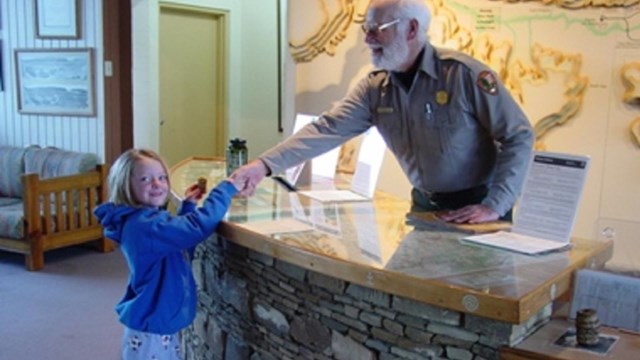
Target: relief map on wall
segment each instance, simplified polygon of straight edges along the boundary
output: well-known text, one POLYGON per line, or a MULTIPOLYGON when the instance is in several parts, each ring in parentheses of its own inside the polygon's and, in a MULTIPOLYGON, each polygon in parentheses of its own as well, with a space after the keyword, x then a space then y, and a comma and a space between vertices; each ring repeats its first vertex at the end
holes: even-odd
MULTIPOLYGON (((434 19, 430 33, 431 40, 434 44, 459 50, 470 54, 488 64, 497 72, 515 97, 524 105, 525 100, 522 88, 523 82, 539 85, 549 82, 550 73, 563 74, 564 101, 555 111, 544 116, 534 125, 538 141, 537 148, 544 150, 543 138, 554 126, 560 126, 570 120, 582 107, 584 93, 590 84, 588 76, 582 72, 582 53, 567 53, 530 40, 530 64, 512 56, 517 36, 512 39, 501 39, 493 33, 503 27, 515 30, 519 24, 526 26, 552 22, 567 23, 582 21, 585 30, 598 37, 606 36, 622 23, 628 39, 637 48, 640 44, 640 0, 537 0, 548 7, 533 9, 529 16, 506 19, 501 8, 492 6, 491 2, 505 2, 511 4, 527 1, 511 0, 489 0, 485 6, 467 7, 463 1, 425 0, 431 6, 434 19), (565 15, 559 16, 553 13, 553 6, 570 9, 607 8, 620 8, 628 15, 618 16, 602 15, 594 18, 572 19, 565 15), (459 20, 466 15, 472 17, 475 26, 468 27, 459 20), (630 19, 638 16, 634 27, 630 19), (474 32, 480 35, 474 38, 474 32), (458 11, 464 15, 458 16, 458 11)), ((349 0, 345 1, 315 0, 320 10, 320 26, 312 29, 300 39, 290 39, 289 46, 295 62, 307 62, 324 52, 333 56, 336 48, 347 35, 347 29, 353 23, 363 23, 368 0, 349 0)), ((640 62, 621 64, 620 79, 626 89, 622 101, 640 108, 640 62)), ((636 145, 640 146, 640 117, 631 121, 629 128, 636 145)), ((528 34, 532 39, 535 32, 531 29, 528 34)), ((593 47, 589 45, 588 53, 593 51, 593 47)))
MULTIPOLYGON (((594 160, 591 173, 594 177, 586 191, 592 198, 584 199, 590 208, 586 222, 592 226, 598 217, 640 222, 640 198, 637 194, 637 183, 640 176, 640 33, 640 0, 424 0, 434 14, 428 36, 434 45, 463 51, 488 64, 497 72, 530 119, 537 137, 536 149, 590 155, 594 160), (622 196, 620 189, 636 189, 622 196)), ((333 56, 343 46, 352 46, 341 55, 360 50, 363 39, 358 29, 364 19, 369 0, 305 0, 288 5, 293 14, 298 6, 316 7, 315 21, 306 20, 306 30, 290 34, 290 51, 297 64, 313 64, 324 56, 327 67, 326 55, 333 56)))

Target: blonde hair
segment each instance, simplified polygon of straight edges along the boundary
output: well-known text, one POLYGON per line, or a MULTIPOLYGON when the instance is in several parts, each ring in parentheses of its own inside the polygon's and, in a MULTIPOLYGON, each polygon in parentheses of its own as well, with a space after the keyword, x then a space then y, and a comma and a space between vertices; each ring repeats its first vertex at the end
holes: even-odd
POLYGON ((131 187, 131 177, 135 166, 140 159, 147 158, 158 161, 162 166, 166 174, 169 174, 167 165, 160 155, 154 151, 147 149, 129 149, 118 157, 110 169, 108 177, 109 194, 108 201, 117 204, 127 205, 137 207, 141 205, 134 197, 131 187))

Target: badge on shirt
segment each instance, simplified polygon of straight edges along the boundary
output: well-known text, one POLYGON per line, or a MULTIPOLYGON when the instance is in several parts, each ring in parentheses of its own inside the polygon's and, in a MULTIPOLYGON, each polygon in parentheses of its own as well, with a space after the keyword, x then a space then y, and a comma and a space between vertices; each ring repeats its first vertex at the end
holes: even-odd
POLYGON ((448 93, 445 91, 438 91, 436 94, 436 102, 441 105, 444 105, 448 103, 448 93))
POLYGON ((378 107, 376 110, 377 113, 380 114, 384 114, 393 113, 394 111, 395 110, 391 107, 378 107))
POLYGON ((498 95, 498 86, 497 81, 493 73, 485 70, 481 72, 478 76, 476 83, 480 89, 487 93, 491 95, 498 95))

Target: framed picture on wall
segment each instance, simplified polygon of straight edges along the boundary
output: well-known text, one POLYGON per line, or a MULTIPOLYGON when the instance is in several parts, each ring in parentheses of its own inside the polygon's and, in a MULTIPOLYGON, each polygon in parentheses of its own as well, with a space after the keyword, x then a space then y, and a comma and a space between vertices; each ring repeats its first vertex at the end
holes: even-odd
POLYGON ((80 19, 79 14, 80 4, 79 0, 35 0, 35 25, 37 38, 75 39, 80 37, 80 19))
POLYGON ((93 49, 87 48, 79 48, 75 49, 15 49, 15 59, 18 112, 26 114, 37 114, 81 116, 95 116, 94 59, 93 49))

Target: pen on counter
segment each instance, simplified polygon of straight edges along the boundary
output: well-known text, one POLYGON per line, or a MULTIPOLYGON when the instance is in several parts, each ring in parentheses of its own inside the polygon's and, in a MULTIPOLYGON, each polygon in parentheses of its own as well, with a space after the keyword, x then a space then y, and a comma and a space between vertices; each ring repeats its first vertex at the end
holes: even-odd
POLYGON ((287 191, 292 192, 296 192, 297 190, 297 188, 288 181, 282 177, 275 175, 277 176, 272 176, 271 178, 286 189, 287 191))

